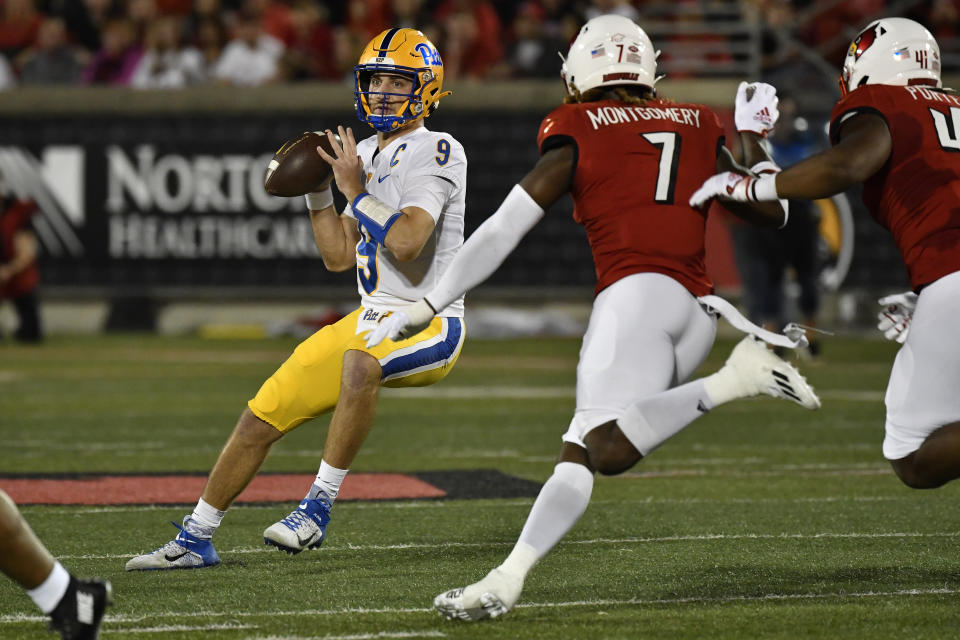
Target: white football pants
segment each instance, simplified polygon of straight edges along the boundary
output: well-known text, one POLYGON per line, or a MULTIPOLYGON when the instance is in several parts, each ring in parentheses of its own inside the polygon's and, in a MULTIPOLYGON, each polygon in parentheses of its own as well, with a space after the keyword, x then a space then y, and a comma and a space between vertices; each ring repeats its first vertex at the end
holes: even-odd
POLYGON ((899 351, 892 368, 885 399, 887 411, 883 455, 889 460, 898 460, 917 450, 928 436, 940 427, 960 420, 960 338, 960 272, 954 272, 930 284, 922 290, 913 314, 907 339, 899 351))
POLYGON ((692 294, 674 279, 658 273, 642 273, 628 276, 607 287, 595 299, 587 331, 583 340, 577 372, 576 412, 562 441, 584 446, 583 439, 589 431, 609 421, 617 419, 630 404, 686 381, 709 354, 716 335, 716 318, 706 312, 692 294))

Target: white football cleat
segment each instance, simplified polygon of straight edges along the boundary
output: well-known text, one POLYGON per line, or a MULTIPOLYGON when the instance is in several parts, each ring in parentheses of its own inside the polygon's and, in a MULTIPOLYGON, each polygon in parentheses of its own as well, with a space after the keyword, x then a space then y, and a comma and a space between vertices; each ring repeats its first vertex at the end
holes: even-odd
POLYGON ((813 389, 795 367, 780 358, 765 346, 764 342, 749 334, 736 345, 723 368, 731 372, 742 397, 765 394, 773 397, 792 401, 808 409, 818 409, 822 404, 813 389))
POLYGON ((181 531, 173 540, 149 553, 137 556, 129 560, 125 566, 126 571, 184 569, 200 568, 219 565, 220 561, 219 557, 210 539, 200 538, 188 532, 185 527, 190 519, 188 515, 184 520, 184 527, 170 522, 181 531))
POLYGON ((325 540, 325 532, 330 520, 330 514, 331 504, 323 493, 323 497, 313 499, 305 498, 293 512, 283 519, 267 528, 264 532, 264 543, 273 546, 288 553, 296 554, 306 549, 312 549, 319 548, 325 540))
POLYGON ((492 570, 487 576, 478 582, 462 588, 453 589, 435 597, 434 606, 442 617, 453 620, 474 621, 502 616, 512 609, 520 595, 523 585, 523 579, 507 574, 498 568, 492 570))

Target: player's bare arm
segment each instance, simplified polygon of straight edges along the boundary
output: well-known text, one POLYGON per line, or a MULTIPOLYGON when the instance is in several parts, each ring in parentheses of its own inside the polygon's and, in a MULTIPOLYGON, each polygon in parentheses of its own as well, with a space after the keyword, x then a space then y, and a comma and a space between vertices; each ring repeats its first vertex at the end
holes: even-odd
POLYGON ((532 170, 520 181, 520 185, 542 209, 546 209, 562 196, 570 191, 575 164, 576 153, 573 144, 568 144, 550 150, 543 154, 532 170))
POLYGON ((884 166, 892 151, 892 140, 885 121, 878 115, 866 113, 857 115, 841 125, 839 143, 827 150, 812 156, 785 170, 776 177, 777 194, 782 198, 815 199, 829 197, 867 180, 884 166))
POLYGON ((398 260, 403 261, 413 260, 418 257, 434 230, 435 222, 431 215, 425 210, 419 207, 411 206, 401 210, 402 215, 395 222, 387 234, 385 245, 398 260))
POLYGON ((360 238, 355 222, 352 218, 339 216, 333 206, 318 211, 310 210, 311 223, 315 241, 326 268, 331 271, 340 272, 349 270, 356 267, 356 245, 360 238))
MULTIPOLYGON (((355 267, 356 263, 355 247, 360 237, 353 219, 346 217, 341 217, 335 208, 331 196, 328 196, 330 204, 315 209, 308 194, 307 201, 315 243, 328 270, 336 272, 346 271, 355 267)), ((330 184, 334 178, 332 170, 329 177, 317 188, 317 192, 329 191, 330 184)))
MULTIPOLYGON (((742 158, 742 164, 746 167, 753 167, 762 162, 774 162, 762 142, 764 138, 756 133, 740 131, 738 135, 739 139, 742 158)), ((720 161, 718 157, 718 166, 720 161)))
MULTIPOLYGON (((770 171, 775 171, 776 167, 762 141, 773 129, 779 117, 778 99, 775 87, 769 84, 741 82, 736 93, 734 118, 739 137, 741 157, 744 166, 739 165, 724 146, 719 149, 717 160, 717 173, 731 172, 744 175, 755 175, 750 168, 766 165, 770 171)), ((770 203, 746 205, 729 201, 723 201, 724 206, 734 215, 759 226, 782 227, 786 222, 787 211, 784 204, 770 203)))
POLYGON ((725 205, 729 202, 751 203, 784 199, 818 199, 832 196, 869 179, 887 163, 892 151, 892 138, 883 117, 865 112, 852 117, 842 125, 839 142, 830 149, 812 156, 774 176, 744 176, 734 172, 720 173, 708 179, 690 199, 691 206, 701 206, 711 198, 718 197, 725 205))

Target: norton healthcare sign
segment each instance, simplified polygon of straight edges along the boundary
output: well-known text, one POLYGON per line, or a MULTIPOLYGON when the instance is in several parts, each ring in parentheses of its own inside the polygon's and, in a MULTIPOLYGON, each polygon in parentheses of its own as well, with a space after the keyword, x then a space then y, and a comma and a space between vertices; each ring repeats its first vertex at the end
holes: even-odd
POLYGON ((293 118, 278 126, 275 119, 248 117, 231 125, 208 118, 132 118, 107 125, 101 121, 71 125, 56 120, 32 122, 28 139, 8 129, 12 123, 0 125, 5 144, 0 144, 0 169, 7 189, 16 196, 36 200, 41 212, 33 222, 42 247, 43 280, 48 284, 89 286, 130 292, 158 287, 302 286, 326 281, 348 286, 353 283, 325 271, 315 246, 310 221, 301 198, 277 198, 263 191, 263 174, 276 146, 302 129, 293 118))

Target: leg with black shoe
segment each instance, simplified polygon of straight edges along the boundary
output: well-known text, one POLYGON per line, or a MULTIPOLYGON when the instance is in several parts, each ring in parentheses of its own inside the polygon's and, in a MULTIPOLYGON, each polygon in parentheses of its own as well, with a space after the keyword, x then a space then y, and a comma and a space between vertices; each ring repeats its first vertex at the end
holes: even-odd
POLYGON ((54 558, 36 536, 8 495, 0 489, 0 570, 24 588, 43 613, 49 616, 51 629, 59 633, 64 640, 93 640, 97 638, 106 607, 111 603, 112 591, 111 584, 104 580, 85 580, 74 577, 54 558))

